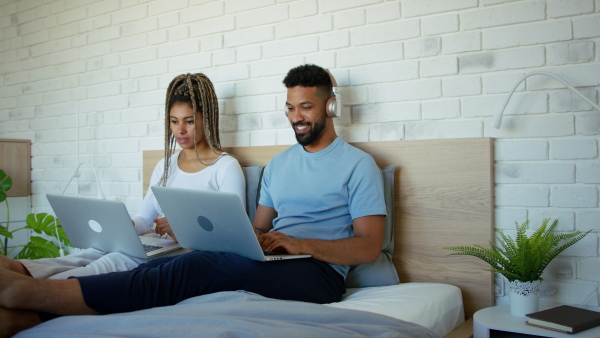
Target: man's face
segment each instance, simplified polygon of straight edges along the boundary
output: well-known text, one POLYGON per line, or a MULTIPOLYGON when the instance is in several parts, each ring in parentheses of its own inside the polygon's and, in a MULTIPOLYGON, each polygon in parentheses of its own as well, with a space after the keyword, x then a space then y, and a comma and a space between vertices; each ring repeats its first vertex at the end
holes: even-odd
POLYGON ((288 88, 286 106, 288 118, 294 130, 297 142, 303 146, 310 145, 322 135, 327 125, 327 120, 325 108, 328 97, 318 92, 316 87, 308 87, 297 86, 288 88))

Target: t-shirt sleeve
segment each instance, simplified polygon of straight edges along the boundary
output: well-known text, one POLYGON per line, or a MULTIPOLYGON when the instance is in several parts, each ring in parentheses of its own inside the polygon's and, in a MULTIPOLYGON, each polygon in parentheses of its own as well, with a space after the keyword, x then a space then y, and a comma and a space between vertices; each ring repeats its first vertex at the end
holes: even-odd
POLYGON ((269 187, 270 180, 271 174, 271 162, 264 169, 262 178, 261 183, 260 193, 259 204, 267 207, 274 208, 274 205, 270 194, 269 187))
POLYGON ((234 159, 228 163, 222 170, 220 170, 218 178, 219 182, 219 191, 235 193, 239 196, 241 201, 244 206, 246 205, 246 184, 243 172, 240 165, 238 161, 234 159))
POLYGON ((362 160, 358 162, 348 184, 349 205, 349 209, 352 219, 366 216, 377 215, 387 215, 383 187, 383 180, 380 169, 379 169, 371 156, 365 156, 362 160))

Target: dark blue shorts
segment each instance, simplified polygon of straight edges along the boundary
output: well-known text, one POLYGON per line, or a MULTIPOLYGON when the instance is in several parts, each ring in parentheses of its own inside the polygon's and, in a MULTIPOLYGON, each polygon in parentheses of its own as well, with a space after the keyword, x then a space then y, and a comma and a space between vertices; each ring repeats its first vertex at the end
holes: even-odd
POLYGON ((223 291, 231 291, 242 290, 259 294, 270 298, 318 303, 327 303, 340 301, 345 289, 344 279, 328 264, 315 259, 299 259, 268 262, 258 262, 232 253, 194 251, 183 255, 153 259, 131 271, 113 273, 102 275, 78 277, 84 300, 88 307, 102 314, 126 312, 155 307, 171 305, 195 296, 223 291))

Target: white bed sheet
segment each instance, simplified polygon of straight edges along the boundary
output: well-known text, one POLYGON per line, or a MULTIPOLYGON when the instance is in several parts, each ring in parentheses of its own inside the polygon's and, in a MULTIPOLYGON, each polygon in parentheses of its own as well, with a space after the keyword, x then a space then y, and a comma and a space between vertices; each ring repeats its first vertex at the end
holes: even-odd
POLYGON ((439 283, 399 283, 401 284, 388 286, 348 289, 341 302, 326 304, 326 306, 372 312, 419 324, 428 328, 441 336, 445 335, 450 332, 464 322, 464 310, 460 288, 452 285, 439 283))

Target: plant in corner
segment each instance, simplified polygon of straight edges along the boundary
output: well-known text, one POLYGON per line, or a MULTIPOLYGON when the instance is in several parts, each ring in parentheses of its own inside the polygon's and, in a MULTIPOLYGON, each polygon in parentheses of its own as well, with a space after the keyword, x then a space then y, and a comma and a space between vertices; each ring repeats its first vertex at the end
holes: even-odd
POLYGON ((6 221, 4 224, 0 223, 0 254, 7 256, 11 254, 16 248, 22 248, 15 258, 20 259, 35 259, 59 256, 59 247, 53 242, 38 236, 30 236, 28 244, 18 245, 8 249, 8 240, 14 238, 13 234, 18 231, 25 230, 31 230, 38 234, 44 234, 55 238, 63 243, 64 246, 72 247, 59 221, 53 216, 45 213, 29 214, 26 218, 26 226, 12 230, 10 230, 10 209, 6 193, 12 186, 12 180, 4 171, 0 169, 0 203, 4 202, 6 206, 6 221))
POLYGON ((527 313, 536 312, 538 308, 540 286, 544 269, 557 255, 583 238, 591 231, 583 232, 577 231, 570 233, 554 233, 558 223, 556 219, 548 226, 550 219, 544 219, 541 226, 528 237, 526 233, 529 225, 529 219, 520 225, 516 222, 517 233, 514 239, 497 229, 499 236, 499 246, 490 242, 491 249, 480 245, 447 247, 442 249, 457 251, 449 255, 470 255, 481 259, 493 267, 484 270, 502 274, 509 282, 511 313, 518 316, 523 316, 527 313), (520 303, 529 298, 532 303, 528 306, 520 303))

